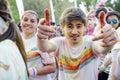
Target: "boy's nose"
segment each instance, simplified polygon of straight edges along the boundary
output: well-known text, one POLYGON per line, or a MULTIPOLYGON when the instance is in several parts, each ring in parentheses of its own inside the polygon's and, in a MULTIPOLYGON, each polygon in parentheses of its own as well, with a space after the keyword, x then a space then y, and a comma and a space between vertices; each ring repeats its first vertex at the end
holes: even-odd
POLYGON ((75 28, 72 30, 72 34, 77 34, 78 31, 77 28, 75 28))

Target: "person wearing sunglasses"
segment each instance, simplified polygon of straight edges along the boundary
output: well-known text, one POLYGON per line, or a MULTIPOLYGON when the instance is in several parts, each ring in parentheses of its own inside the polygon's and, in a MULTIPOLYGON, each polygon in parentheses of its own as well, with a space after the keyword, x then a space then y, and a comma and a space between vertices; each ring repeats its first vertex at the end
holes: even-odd
MULTIPOLYGON (((103 60, 101 60, 99 67, 99 76, 98 80, 116 80, 116 78, 114 74, 113 74, 116 67, 116 62, 117 62, 116 58, 118 53, 120 50, 119 45, 120 47, 120 45, 118 42, 109 53, 106 53, 108 54, 104 56, 103 54, 102 56, 103 60)), ((120 17, 120 16, 118 12, 116 11, 109 11, 111 12, 107 12, 105 15, 105 23, 112 26, 114 28, 115 28, 117 35, 119 31, 120 33, 120 28, 118 32, 118 28, 120 25, 120 21, 119 23, 120 17)), ((98 31, 97 32, 98 34, 98 31)))
MULTIPOLYGON (((119 71, 120 71, 120 67, 117 69, 116 69, 120 62, 117 61, 119 61, 118 58, 119 60, 118 56, 120 53, 120 49, 119 45, 120 47, 120 42, 117 42, 111 51, 111 66, 109 74, 108 80, 112 80, 110 79, 114 80, 118 80, 118 76, 119 74, 120 76, 120 72, 118 75, 118 71, 117 73, 116 70, 119 71)), ((105 21, 106 19, 106 23, 112 25, 113 29, 114 27, 116 31, 116 33, 118 36, 118 40, 120 40, 120 27, 119 29, 120 23, 120 16, 119 12, 115 11, 111 11, 107 13, 106 16, 105 21)))
POLYGON ((106 16, 106 20, 107 24, 108 24, 112 25, 116 30, 120 25, 120 14, 116 11, 111 11, 109 12, 108 12, 106 16))

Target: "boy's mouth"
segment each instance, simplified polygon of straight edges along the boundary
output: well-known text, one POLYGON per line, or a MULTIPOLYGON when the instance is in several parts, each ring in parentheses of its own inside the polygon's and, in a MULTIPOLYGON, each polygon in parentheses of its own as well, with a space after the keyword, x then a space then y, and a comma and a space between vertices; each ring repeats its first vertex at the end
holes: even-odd
POLYGON ((76 41, 79 37, 79 35, 74 35, 70 36, 72 39, 76 41))

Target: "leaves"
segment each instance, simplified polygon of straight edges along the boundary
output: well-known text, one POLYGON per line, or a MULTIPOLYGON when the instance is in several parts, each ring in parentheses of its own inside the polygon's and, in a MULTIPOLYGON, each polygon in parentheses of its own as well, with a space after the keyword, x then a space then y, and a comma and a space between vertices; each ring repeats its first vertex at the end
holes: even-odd
POLYGON ((15 0, 8 0, 8 1, 10 5, 10 7, 13 17, 14 18, 16 23, 20 22, 19 21, 19 14, 17 9, 16 2, 15 0))
MULTIPOLYGON (((24 5, 24 9, 27 10, 33 10, 37 12, 39 16, 39 18, 43 18, 44 17, 44 13, 43 13, 45 8, 48 8, 51 12, 50 7, 49 0, 23 0, 24 5)), ((73 1, 72 3, 67 0, 52 0, 53 2, 54 11, 56 23, 59 24, 59 16, 60 18, 62 11, 63 13, 63 10, 69 7, 74 6, 74 5, 73 1)), ((14 18, 16 22, 19 22, 19 16, 18 11, 17 9, 15 0, 7 0, 9 1, 11 10, 14 18)), ((96 7, 96 4, 98 0, 77 0, 77 4, 78 8, 80 3, 81 5, 81 2, 85 2, 86 4, 87 9, 88 11, 90 10, 90 6, 96 7)), ((107 8, 108 7, 114 8, 113 9, 118 11, 119 13, 120 11, 120 7, 119 3, 120 5, 120 0, 118 0, 113 4, 109 3, 111 2, 111 0, 107 0, 109 1, 106 3, 107 8)))

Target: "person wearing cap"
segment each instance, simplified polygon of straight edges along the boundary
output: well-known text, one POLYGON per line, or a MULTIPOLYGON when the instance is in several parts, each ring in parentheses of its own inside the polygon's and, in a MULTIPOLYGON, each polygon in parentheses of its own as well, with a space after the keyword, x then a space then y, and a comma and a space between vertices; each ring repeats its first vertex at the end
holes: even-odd
POLYGON ((26 65, 26 57, 25 50, 23 44, 22 39, 19 32, 18 28, 14 21, 13 22, 12 17, 9 10, 8 0, 0 0, 0 80, 28 80, 27 68, 26 65))

